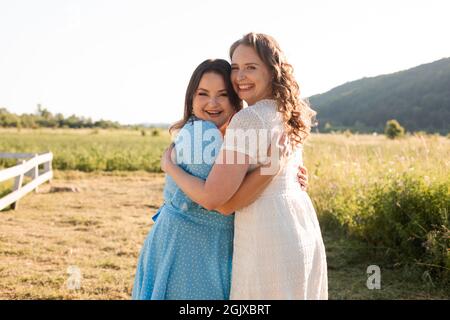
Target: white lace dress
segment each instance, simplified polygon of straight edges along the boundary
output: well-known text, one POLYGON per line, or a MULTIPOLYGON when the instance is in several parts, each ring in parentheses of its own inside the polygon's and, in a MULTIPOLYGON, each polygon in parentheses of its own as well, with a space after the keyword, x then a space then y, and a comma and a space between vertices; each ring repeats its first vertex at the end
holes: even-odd
MULTIPOLYGON (((315 210, 307 193, 301 190, 297 177, 298 166, 302 163, 302 147, 296 150, 287 164, 271 182, 256 201, 235 214, 235 225, 234 246, 232 270, 231 299, 328 299, 327 267, 325 250, 315 210)), ((265 160, 263 155, 267 154, 267 146, 260 142, 254 143, 246 143, 244 148, 231 133, 230 129, 256 130, 257 134, 265 135, 264 130, 282 130, 282 116, 276 109, 276 103, 272 100, 263 100, 242 110, 234 116, 227 130, 222 148, 244 153, 257 160, 258 164, 252 164, 249 170, 253 170, 265 160)), ((242 130, 238 136, 242 137, 242 130)))

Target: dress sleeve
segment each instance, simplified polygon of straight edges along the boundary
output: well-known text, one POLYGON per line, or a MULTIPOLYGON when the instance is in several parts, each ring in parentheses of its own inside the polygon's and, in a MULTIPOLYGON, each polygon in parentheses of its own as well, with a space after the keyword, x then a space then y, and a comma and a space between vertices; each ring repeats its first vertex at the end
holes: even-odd
MULTIPOLYGON (((184 170, 188 173, 201 179, 206 180, 218 154, 223 140, 220 132, 212 122, 200 120, 189 121, 178 133, 174 141, 175 145, 176 159, 176 163, 184 170)), ((165 202, 182 211, 198 210, 201 206, 193 201, 179 188, 171 177, 167 176, 165 188, 171 192, 165 192, 165 202)))
POLYGON ((197 120, 186 124, 180 131, 175 140, 176 161, 179 166, 189 173, 202 179, 206 179, 218 154, 223 141, 220 131, 217 128, 213 122, 197 120))
POLYGON ((267 151, 271 141, 271 131, 267 124, 265 123, 257 113, 249 109, 243 109, 233 117, 226 131, 222 148, 224 150, 235 151, 249 156, 252 164, 261 164, 265 162, 267 157, 267 151))

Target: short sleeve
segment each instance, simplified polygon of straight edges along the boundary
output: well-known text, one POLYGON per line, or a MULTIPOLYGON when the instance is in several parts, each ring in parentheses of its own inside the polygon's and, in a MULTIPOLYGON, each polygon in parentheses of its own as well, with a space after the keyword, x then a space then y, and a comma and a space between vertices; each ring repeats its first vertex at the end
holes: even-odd
POLYGON ((247 108, 240 111, 233 117, 226 131, 222 148, 224 150, 235 151, 249 156, 252 164, 260 164, 264 163, 267 157, 267 152, 271 142, 271 128, 251 109, 247 108))
MULTIPOLYGON (((176 163, 186 172, 201 179, 206 180, 218 154, 223 140, 220 132, 213 122, 198 120, 189 120, 177 134, 174 140, 176 156, 176 163)), ((172 177, 167 175, 164 193, 164 198, 165 202, 182 211, 196 210, 201 206, 190 199, 176 184, 172 177)))
POLYGON ((221 134, 217 127, 213 123, 208 121, 197 120, 188 122, 179 132, 175 139, 175 143, 176 161, 178 165, 188 172, 205 180, 218 154, 223 141, 221 134))

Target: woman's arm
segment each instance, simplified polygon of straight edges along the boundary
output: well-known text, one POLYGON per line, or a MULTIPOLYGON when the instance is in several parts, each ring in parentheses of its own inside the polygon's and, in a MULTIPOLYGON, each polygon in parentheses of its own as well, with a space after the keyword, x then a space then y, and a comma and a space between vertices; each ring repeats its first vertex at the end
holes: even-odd
POLYGON ((286 164, 289 158, 290 150, 288 145, 282 143, 283 137, 277 142, 278 137, 276 135, 271 142, 271 144, 268 150, 268 162, 247 174, 243 182, 236 193, 224 204, 214 209, 217 211, 225 215, 231 214, 235 211, 249 205, 255 201, 262 192, 286 164), (276 146, 278 146, 278 151, 272 157, 272 146, 276 146))
MULTIPOLYGON (((289 157, 289 149, 285 146, 277 144, 279 148, 277 152, 272 156, 272 147, 268 147, 268 163, 259 167, 246 175, 245 178, 228 200, 221 204, 215 206, 212 198, 211 194, 205 193, 207 181, 206 182, 201 179, 190 175, 174 164, 171 158, 173 148, 171 147, 163 154, 161 168, 170 175, 181 189, 186 188, 185 193, 193 200, 209 210, 215 210, 225 215, 231 214, 238 209, 245 207, 254 202, 261 193, 285 164, 289 157), (265 168, 271 170, 266 170, 262 172, 265 168)), ((225 151, 225 154, 220 153, 218 159, 223 160, 218 163, 227 163, 225 157, 231 155, 233 160, 237 152, 225 151)), ((219 195, 225 190, 232 190, 236 185, 238 180, 230 182, 234 185, 228 187, 220 184, 220 190, 214 194, 219 195)), ((275 136, 271 143, 271 146, 278 142, 275 136)), ((223 201, 223 198, 216 197, 216 201, 223 201)), ((248 155, 244 160, 248 163, 248 155)), ((221 165, 216 163, 215 167, 221 165)), ((223 174, 227 173, 225 168, 223 174)), ((227 169, 232 171, 232 168, 227 169)))
MULTIPOLYGON (((213 209, 225 215, 230 215, 236 211, 249 205, 254 202, 273 179, 276 175, 261 174, 261 167, 260 167, 247 174, 243 182, 236 193, 225 204, 213 209)), ((297 175, 299 184, 300 184, 302 191, 306 191, 308 186, 308 177, 307 168, 303 166, 299 166, 297 175)))
MULTIPOLYGON (((236 159, 238 152, 225 150, 220 151, 218 158, 223 160, 215 163, 206 181, 191 175, 172 162, 171 158, 173 147, 171 147, 164 152, 161 163, 161 169, 171 176, 179 188, 190 198, 197 203, 209 210, 213 210, 229 201, 239 188, 244 179, 249 167, 249 157, 244 155, 245 160, 243 164, 236 164, 233 160, 231 165, 227 163, 225 159, 236 159)), ((238 156, 242 158, 242 154, 238 156)))
MULTIPOLYGON (((225 215, 229 215, 240 209, 245 207, 254 202, 273 179, 276 174, 261 174, 261 167, 260 167, 247 174, 243 182, 236 193, 225 204, 213 209, 225 215)), ((308 177, 307 168, 302 165, 298 167, 297 179, 302 191, 306 191, 308 186, 308 177)))
POLYGON ((247 174, 243 182, 240 186, 237 192, 224 204, 213 209, 225 215, 229 215, 233 213, 239 209, 243 208, 249 205, 255 201, 272 180, 275 175, 261 175, 261 167, 260 167, 247 174))

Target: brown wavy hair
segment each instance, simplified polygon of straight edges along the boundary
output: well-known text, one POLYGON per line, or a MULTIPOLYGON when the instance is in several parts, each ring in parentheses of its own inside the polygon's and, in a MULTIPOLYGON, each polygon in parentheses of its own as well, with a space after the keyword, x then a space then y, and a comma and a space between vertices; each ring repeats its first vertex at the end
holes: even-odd
POLYGON ((272 97, 276 100, 279 112, 283 114, 284 125, 285 129, 289 136, 292 147, 296 147, 299 144, 303 143, 310 133, 313 122, 313 118, 316 114, 307 101, 300 98, 300 91, 299 86, 293 75, 293 69, 292 65, 288 63, 277 41, 271 36, 259 33, 252 32, 245 35, 239 40, 232 44, 230 48, 230 60, 234 52, 239 45, 243 45, 251 47, 256 51, 260 59, 264 62, 271 72, 272 76, 272 97))
POLYGON ((214 73, 219 75, 223 78, 228 97, 232 106, 233 106, 236 112, 242 109, 243 105, 241 100, 236 93, 233 88, 230 77, 231 73, 231 66, 228 61, 221 59, 207 59, 197 66, 192 75, 186 90, 185 99, 184 114, 183 118, 175 123, 168 129, 171 134, 175 130, 181 129, 189 120, 193 115, 193 101, 195 93, 204 74, 207 73, 214 73))

